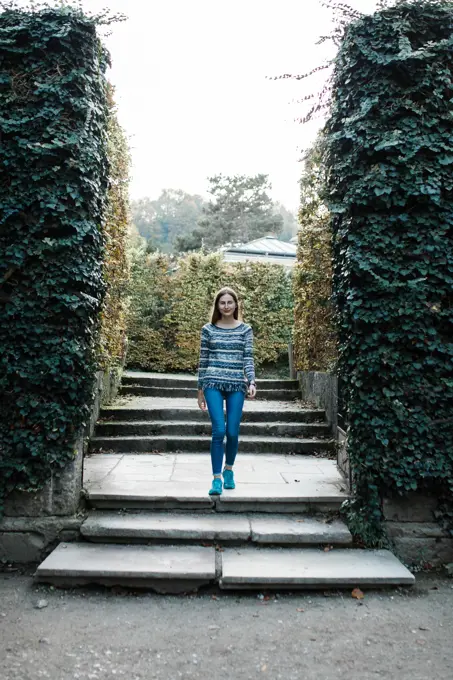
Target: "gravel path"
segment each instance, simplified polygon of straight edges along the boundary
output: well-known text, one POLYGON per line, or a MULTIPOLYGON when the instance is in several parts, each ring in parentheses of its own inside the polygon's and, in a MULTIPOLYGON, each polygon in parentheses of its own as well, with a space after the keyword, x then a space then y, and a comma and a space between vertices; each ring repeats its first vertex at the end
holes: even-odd
POLYGON ((411 590, 365 592, 364 600, 353 599, 350 592, 280 594, 277 598, 247 593, 238 595, 209 590, 194 596, 164 597, 149 593, 133 593, 120 590, 85 589, 65 591, 34 585, 29 574, 0 573, 0 675, 3 680, 110 680, 115 677, 130 680, 174 680, 180 678, 219 680, 244 680, 259 678, 290 680, 368 680, 379 678, 391 680, 453 680, 453 580, 419 574, 416 586, 411 590))

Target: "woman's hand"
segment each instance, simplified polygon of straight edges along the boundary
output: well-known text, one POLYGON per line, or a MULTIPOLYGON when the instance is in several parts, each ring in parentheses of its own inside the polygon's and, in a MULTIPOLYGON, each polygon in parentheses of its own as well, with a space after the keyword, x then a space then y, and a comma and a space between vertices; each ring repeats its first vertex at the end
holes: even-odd
POLYGON ((251 399, 254 399, 256 395, 256 385, 253 383, 251 383, 248 388, 248 394, 251 399))
POLYGON ((199 408, 203 411, 207 411, 207 407, 204 395, 203 390, 198 390, 198 395, 197 399, 199 408))

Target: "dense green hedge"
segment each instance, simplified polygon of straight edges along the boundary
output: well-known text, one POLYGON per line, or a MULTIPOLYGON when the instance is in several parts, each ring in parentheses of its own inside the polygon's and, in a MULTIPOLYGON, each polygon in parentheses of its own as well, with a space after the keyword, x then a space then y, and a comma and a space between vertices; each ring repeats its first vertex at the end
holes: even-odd
POLYGON ((212 303, 216 291, 226 284, 236 289, 243 302, 244 319, 253 326, 255 337, 255 357, 257 365, 277 362, 287 354, 293 319, 293 302, 291 286, 291 277, 283 267, 270 264, 257 263, 228 265, 220 256, 193 254, 172 262, 168 257, 161 255, 146 255, 140 246, 131 256, 131 281, 128 329, 129 346, 127 359, 129 367, 161 371, 195 371, 198 363, 201 326, 209 320, 212 303))
POLYGON ((392 492, 407 494, 416 489, 429 489, 440 498, 439 512, 447 512, 453 493, 453 118, 451 105, 453 88, 453 10, 450 2, 401 2, 395 7, 355 20, 346 30, 335 65, 331 114, 326 129, 329 203, 334 233, 334 293, 340 316, 340 370, 346 385, 350 427, 349 446, 356 499, 350 509, 351 527, 370 543, 378 543, 382 536, 381 496, 392 492))
POLYGON ((98 313, 103 295, 102 259, 103 243, 101 225, 108 180, 107 141, 108 106, 105 73, 107 57, 97 37, 95 22, 76 10, 63 7, 32 12, 9 8, 0 15, 0 297, 0 496, 14 487, 35 488, 48 479, 51 470, 61 468, 73 457, 75 438, 88 414, 95 367, 93 352, 98 313))

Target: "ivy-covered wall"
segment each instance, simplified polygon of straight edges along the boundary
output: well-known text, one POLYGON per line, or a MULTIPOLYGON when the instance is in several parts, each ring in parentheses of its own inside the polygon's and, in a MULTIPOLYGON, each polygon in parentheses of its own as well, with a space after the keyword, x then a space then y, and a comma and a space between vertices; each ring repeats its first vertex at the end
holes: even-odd
POLYGON ((453 10, 450 2, 406 2, 355 21, 346 29, 335 64, 331 112, 326 128, 326 152, 328 207, 333 219, 334 295, 339 314, 340 352, 339 366, 346 387, 350 426, 348 448, 353 471, 355 500, 349 509, 351 528, 371 545, 382 540, 382 497, 393 493, 408 497, 414 490, 427 490, 438 499, 437 517, 452 528, 453 467, 453 118, 451 105, 453 89, 453 10))
POLYGON ((44 483, 53 471, 63 468, 73 457, 75 439, 88 415, 96 366, 94 353, 98 316, 105 288, 103 277, 103 236, 101 226, 108 183, 107 134, 109 111, 105 74, 107 56, 97 36, 95 21, 68 7, 34 11, 7 8, 0 16, 0 397, 0 501, 13 488, 33 489, 44 483))
POLYGON ((128 321, 128 334, 129 344, 127 362, 129 367, 160 371, 195 371, 198 364, 201 326, 209 320, 213 300, 217 290, 226 285, 233 287, 241 297, 244 320, 252 325, 255 337, 255 359, 258 366, 264 363, 274 364, 287 356, 288 344, 291 339, 293 319, 293 302, 291 276, 283 267, 264 263, 255 263, 231 265, 224 262, 220 256, 193 254, 173 262, 165 255, 147 255, 140 247, 131 253, 131 282, 128 321))

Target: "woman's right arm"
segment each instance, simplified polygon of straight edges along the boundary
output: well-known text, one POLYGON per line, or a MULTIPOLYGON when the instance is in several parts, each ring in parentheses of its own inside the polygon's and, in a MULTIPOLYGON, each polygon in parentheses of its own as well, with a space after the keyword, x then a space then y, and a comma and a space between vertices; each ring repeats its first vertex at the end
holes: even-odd
POLYGON ((198 404, 201 410, 205 411, 207 409, 203 391, 203 383, 205 375, 209 362, 209 335, 207 329, 203 326, 201 333, 200 349, 198 373, 198 404))

